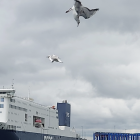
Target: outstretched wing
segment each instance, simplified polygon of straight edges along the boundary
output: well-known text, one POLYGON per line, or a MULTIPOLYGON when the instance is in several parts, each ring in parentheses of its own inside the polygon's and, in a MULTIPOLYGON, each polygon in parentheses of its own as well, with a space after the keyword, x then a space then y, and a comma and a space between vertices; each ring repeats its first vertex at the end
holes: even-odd
POLYGON ((52 63, 53 61, 51 57, 50 56, 49 59, 52 63))
POLYGON ((80 12, 80 10, 82 5, 80 0, 75 0, 75 5, 74 3, 75 10, 77 13, 78 15, 80 12))
POLYGON ((80 0, 75 0, 75 2, 74 6, 82 6, 82 4, 80 0))
POLYGON ((63 63, 59 58, 58 57, 58 62, 63 63))
POLYGON ((87 19, 94 15, 99 9, 91 9, 91 10, 86 7, 81 7, 81 12, 80 10, 79 16, 83 16, 86 20, 87 19))

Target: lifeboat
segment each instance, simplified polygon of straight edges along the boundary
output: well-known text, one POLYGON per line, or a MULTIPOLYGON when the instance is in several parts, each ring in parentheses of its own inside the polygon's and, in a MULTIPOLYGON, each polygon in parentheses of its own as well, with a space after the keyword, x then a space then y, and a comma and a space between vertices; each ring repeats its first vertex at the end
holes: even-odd
POLYGON ((36 119, 34 125, 35 123, 35 127, 40 128, 42 124, 42 121, 40 119, 36 119))
POLYGON ((55 109, 55 106, 50 107, 53 109, 55 109))

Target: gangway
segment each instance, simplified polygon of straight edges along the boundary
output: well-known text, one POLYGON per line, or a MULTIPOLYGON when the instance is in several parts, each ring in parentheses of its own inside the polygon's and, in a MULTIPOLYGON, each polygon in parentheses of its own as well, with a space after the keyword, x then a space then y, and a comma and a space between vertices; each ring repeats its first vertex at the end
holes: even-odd
POLYGON ((117 133, 103 132, 96 132, 94 133, 93 134, 93 140, 140 140, 140 133, 117 133))

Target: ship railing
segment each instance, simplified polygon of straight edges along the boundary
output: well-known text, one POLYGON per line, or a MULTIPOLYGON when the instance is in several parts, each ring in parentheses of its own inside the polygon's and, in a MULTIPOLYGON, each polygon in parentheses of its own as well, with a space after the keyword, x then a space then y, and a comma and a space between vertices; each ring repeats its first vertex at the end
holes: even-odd
POLYGON ((17 96, 13 96, 19 98, 20 99, 24 99, 22 100, 28 101, 32 103, 40 106, 46 108, 44 109, 50 108, 52 107, 48 106, 47 106, 33 102, 32 100, 28 100, 28 99, 17 96))
POLYGON ((16 132, 16 126, 12 125, 7 125, 7 129, 10 130, 15 130, 16 132))

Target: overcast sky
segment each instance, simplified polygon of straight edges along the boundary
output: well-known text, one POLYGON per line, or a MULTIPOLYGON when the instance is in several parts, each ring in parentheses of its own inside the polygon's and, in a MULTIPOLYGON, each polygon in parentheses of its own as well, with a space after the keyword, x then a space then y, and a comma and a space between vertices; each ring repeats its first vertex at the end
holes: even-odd
POLYGON ((81 22, 78 28, 76 22, 73 18, 72 11, 66 14, 65 11, 72 7, 74 2, 73 0, 0 0, 0 84, 1 88, 10 88, 12 84, 12 79, 14 79, 14 88, 15 86, 17 96, 27 97, 30 89, 30 96, 37 102, 46 105, 56 105, 56 103, 66 99, 70 103, 72 108, 71 123, 71 127, 75 127, 76 131, 81 134, 83 125, 83 133, 84 137, 92 137, 93 131, 130 132, 140 132, 140 48, 140 0, 134 0, 82 0, 82 4, 90 9, 95 8, 101 9, 92 17, 86 20, 82 17, 80 17, 81 22), (45 57, 53 54, 58 55, 64 63, 50 63, 49 59, 45 57))

